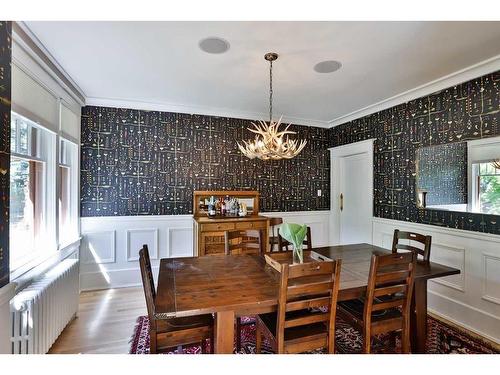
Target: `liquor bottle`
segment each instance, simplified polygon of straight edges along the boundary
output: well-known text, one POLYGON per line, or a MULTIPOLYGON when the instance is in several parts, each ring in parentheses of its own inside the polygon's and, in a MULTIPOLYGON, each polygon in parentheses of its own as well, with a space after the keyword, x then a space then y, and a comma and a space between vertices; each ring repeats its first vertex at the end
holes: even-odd
POLYGON ((208 204, 208 215, 212 217, 212 216, 216 216, 216 212, 215 207, 214 197, 212 196, 208 204))
POLYGON ((221 199, 221 215, 224 216, 226 215, 226 205, 225 201, 221 199))
POLYGON ((219 199, 216 199, 215 202, 215 211, 217 216, 220 215, 220 203, 219 199))

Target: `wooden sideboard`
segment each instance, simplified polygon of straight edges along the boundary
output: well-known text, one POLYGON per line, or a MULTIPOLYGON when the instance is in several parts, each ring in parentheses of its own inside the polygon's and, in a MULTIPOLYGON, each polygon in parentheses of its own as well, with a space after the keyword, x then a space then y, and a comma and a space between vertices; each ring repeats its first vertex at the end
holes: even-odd
POLYGON ((263 230, 263 237, 266 244, 266 251, 268 251, 269 237, 268 231, 269 225, 269 218, 258 215, 236 218, 217 218, 213 219, 206 217, 199 217, 194 219, 194 244, 196 256, 215 255, 224 255, 224 232, 234 230, 263 230))
POLYGON ((224 235, 226 231, 239 230, 262 230, 266 251, 269 251, 269 218, 259 215, 259 193, 255 191, 198 191, 194 193, 193 213, 194 231, 193 229, 195 256, 220 255, 224 255, 224 235), (203 201, 205 197, 215 196, 216 197, 227 196, 245 199, 253 199, 253 205, 251 212, 248 216, 240 217, 231 216, 211 218, 207 216, 206 211, 200 204, 200 200, 203 201))

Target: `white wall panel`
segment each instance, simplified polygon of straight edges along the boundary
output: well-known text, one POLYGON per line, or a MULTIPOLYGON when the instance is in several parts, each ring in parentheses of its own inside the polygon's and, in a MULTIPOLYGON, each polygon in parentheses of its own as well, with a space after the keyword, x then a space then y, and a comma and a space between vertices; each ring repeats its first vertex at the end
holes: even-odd
POLYGON ((428 281, 428 306, 429 310, 471 330, 500 343, 500 236, 494 235, 433 226, 385 219, 373 218, 373 244, 390 249, 388 235, 396 229, 432 235, 431 261, 460 269, 460 274, 428 281))
POLYGON ((483 293, 482 298, 490 302, 500 305, 500 256, 496 255, 488 254, 483 254, 484 270, 484 280, 483 293))
POLYGON ((465 248, 462 246, 458 246, 434 242, 431 248, 431 261, 456 268, 460 270, 460 274, 437 279, 432 282, 434 282, 454 288, 465 293, 465 248))
POLYGON ((193 255, 193 229, 189 227, 184 228, 169 228, 169 257, 188 257, 193 255))
POLYGON ((83 264, 97 264, 114 263, 116 260, 116 251, 115 238, 116 232, 112 229, 107 231, 102 231, 88 232, 83 239, 82 248, 82 256, 83 264))
POLYGON ((148 249, 149 253, 151 259, 158 259, 158 228, 145 228, 141 229, 126 229, 127 239, 127 261, 139 261, 139 252, 144 244, 148 245, 148 249))

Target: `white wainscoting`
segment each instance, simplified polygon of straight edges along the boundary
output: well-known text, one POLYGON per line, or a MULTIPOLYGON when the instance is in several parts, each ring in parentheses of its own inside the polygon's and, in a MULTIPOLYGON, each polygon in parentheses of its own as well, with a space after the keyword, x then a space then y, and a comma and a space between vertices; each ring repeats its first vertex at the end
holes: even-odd
MULTIPOLYGON (((138 262, 138 252, 143 244, 148 244, 153 270, 156 275, 160 258, 193 256, 193 228, 192 215, 136 216, 112 217, 85 217, 81 219, 81 227, 82 237, 80 275, 81 290, 91 290, 140 285, 141 280, 138 262)), ((271 217, 282 217, 285 222, 291 222, 310 225, 312 233, 313 247, 330 245, 329 230, 330 211, 307 211, 305 212, 275 212, 262 214, 271 217)))
POLYGON ((428 303, 429 310, 468 329, 500 343, 500 236, 475 232, 466 231, 392 220, 373 218, 373 244, 390 249, 392 245, 392 239, 394 228, 432 235, 431 261, 457 268, 461 270, 461 274, 429 281, 428 303))

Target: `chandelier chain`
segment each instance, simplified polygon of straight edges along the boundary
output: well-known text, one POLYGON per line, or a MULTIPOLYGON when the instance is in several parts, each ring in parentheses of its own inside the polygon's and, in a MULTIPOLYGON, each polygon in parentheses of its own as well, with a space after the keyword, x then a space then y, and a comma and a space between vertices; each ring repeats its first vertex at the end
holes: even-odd
POLYGON ((272 122, 272 110, 273 96, 272 77, 272 70, 273 62, 271 59, 270 64, 270 82, 269 101, 269 121, 272 122))

